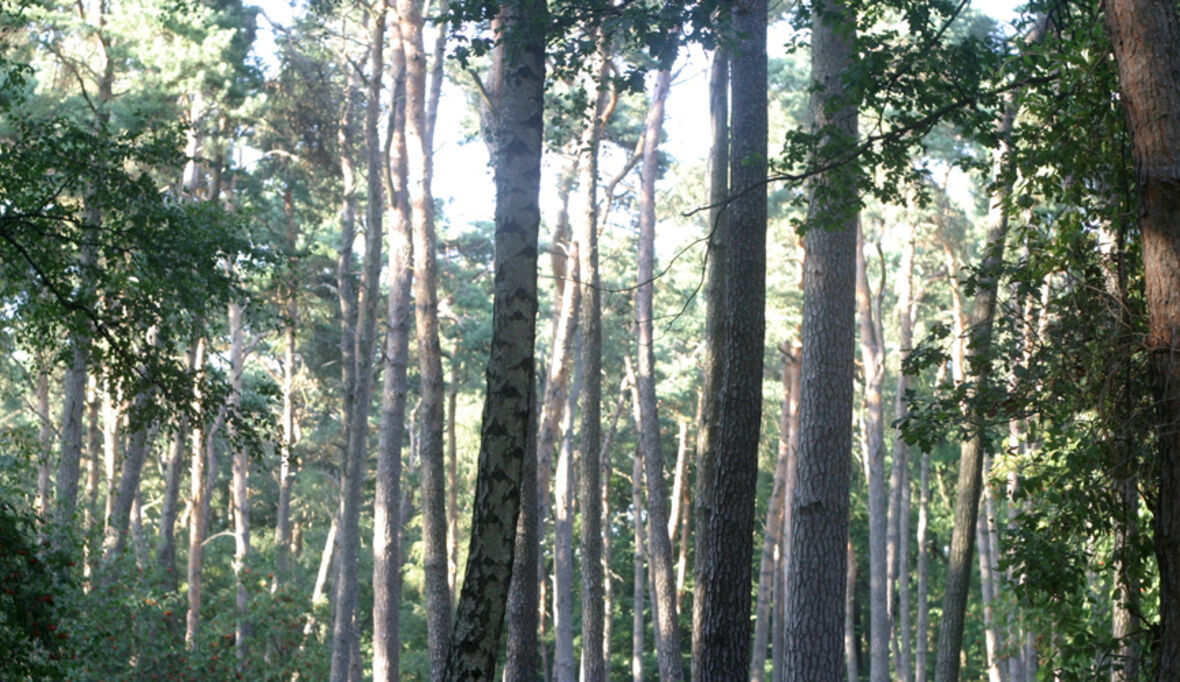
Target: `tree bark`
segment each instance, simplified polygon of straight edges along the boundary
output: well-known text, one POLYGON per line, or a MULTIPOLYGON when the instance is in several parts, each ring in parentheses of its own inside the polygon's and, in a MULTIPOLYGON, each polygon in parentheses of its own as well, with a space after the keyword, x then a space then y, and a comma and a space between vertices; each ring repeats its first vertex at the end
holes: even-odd
MULTIPOLYGON (((938 638, 935 674, 935 682, 953 682, 958 681, 965 612, 971 571, 970 565, 974 550, 984 454, 986 448, 984 415, 975 410, 969 417, 970 439, 963 444, 954 511, 954 519, 943 613, 938 638)), ((992 210, 992 226, 988 232, 979 279, 966 336, 967 343, 964 371, 971 372, 979 392, 989 383, 991 376, 989 357, 997 289, 997 273, 1002 261, 1008 221, 1005 198, 1012 185, 1008 183, 1002 186, 992 210)), ((1000 129, 1001 138, 1007 140, 1011 132, 1016 106, 1009 100, 1000 129)), ((997 164, 1001 162, 1003 152, 996 152, 997 164)))
MULTIPOLYGON (((893 456, 890 478, 890 500, 887 557, 887 563, 893 574, 887 582, 891 586, 896 585, 897 598, 896 607, 892 609, 896 623, 894 630, 898 678, 907 682, 912 679, 912 660, 909 587, 910 583, 909 558, 910 510, 910 471, 909 446, 901 436, 900 430, 895 427, 892 452, 893 456)), ((906 393, 909 387, 909 377, 902 371, 913 346, 914 303, 913 298, 913 263, 915 247, 915 230, 911 229, 903 246, 897 282, 897 311, 899 326, 899 344, 897 382, 894 416, 895 424, 901 423, 909 413, 906 393)))
MULTIPOLYGON (((787 589, 786 657, 787 679, 813 682, 840 679, 846 587, 853 383, 857 202, 853 174, 845 167, 819 175, 811 189, 804 271, 804 292, 800 428, 791 555, 787 589)), ((857 124, 856 98, 846 90, 842 77, 853 61, 855 14, 841 2, 834 2, 815 17, 812 36, 812 81, 817 87, 810 102, 815 129, 825 137, 820 146, 844 150, 855 143, 857 124)))
POLYGON ((298 296, 299 282, 297 249, 299 240, 299 229, 295 217, 294 195, 292 187, 289 183, 284 192, 284 212, 286 221, 288 254, 285 288, 284 312, 285 316, 283 333, 284 353, 282 369, 282 412, 281 416, 282 440, 280 445, 279 486, 279 496, 276 514, 276 579, 271 585, 285 584, 290 578, 288 565, 292 541, 292 533, 290 516, 293 460, 292 451, 296 438, 295 400, 296 348, 295 333, 299 318, 298 296))
POLYGON ((1148 341, 1159 437, 1158 453, 1159 491, 1155 512, 1155 548, 1160 574, 1160 626, 1157 679, 1161 681, 1180 679, 1180 359, 1175 352, 1180 324, 1180 118, 1180 21, 1176 5, 1163 0, 1104 0, 1105 19, 1118 67, 1119 89, 1132 136, 1148 311, 1148 341))
POLYGON ((864 250, 863 230, 857 226, 857 251, 856 294, 860 334, 861 357, 865 384, 864 394, 865 410, 864 448, 868 494, 870 591, 870 681, 875 682, 888 682, 890 675, 889 647, 892 625, 890 620, 887 541, 888 529, 888 493, 885 477, 884 418, 883 390, 885 367, 885 353, 879 316, 874 311, 874 297, 869 285, 864 250))
POLYGON ((794 363, 784 348, 782 368, 783 390, 779 423, 779 451, 776 464, 772 492, 768 505, 761 555, 755 616, 754 647, 749 679, 753 682, 762 682, 765 677, 765 666, 770 628, 770 616, 772 604, 782 600, 782 591, 775 592, 777 567, 781 558, 783 514, 790 460, 790 439, 791 367, 794 363))
POLYGON ((413 227, 415 317, 422 405, 421 442, 423 526, 425 590, 431 677, 439 680, 445 665, 450 636, 452 602, 448 574, 444 433, 444 413, 445 390, 439 337, 436 246, 434 204, 431 188, 432 174, 432 150, 429 145, 426 117, 427 73, 422 33, 424 24, 421 0, 399 0, 398 9, 406 69, 405 129, 408 166, 408 185, 413 227))
MULTIPOLYGON (((244 661, 247 653, 248 624, 247 619, 248 596, 246 591, 244 574, 248 573, 250 539, 248 485, 249 481, 249 454, 237 441, 232 419, 230 423, 232 458, 231 500, 233 515, 233 531, 235 550, 232 567, 234 572, 236 587, 235 605, 237 617, 235 621, 235 652, 239 661, 244 661)), ((243 332, 243 304, 238 301, 230 301, 228 315, 231 344, 231 392, 228 404, 235 410, 240 409, 245 355, 243 332)))
POLYGON ((646 544, 645 529, 642 520, 643 497, 641 491, 642 469, 642 459, 637 455, 633 461, 632 478, 632 515, 634 519, 634 539, 632 629, 631 669, 633 682, 642 682, 644 678, 644 670, 643 659, 645 650, 644 597, 647 581, 645 564, 646 558, 646 544))
POLYGON ((406 188, 407 174, 407 155, 404 123, 405 65, 399 24, 395 21, 390 28, 390 78, 394 88, 382 169, 390 192, 387 316, 374 514, 373 623, 373 673, 375 682, 399 680, 400 652, 400 619, 402 546, 400 540, 402 523, 401 504, 402 451, 405 434, 412 284, 412 228, 406 188))
POLYGON ((472 539, 444 680, 492 679, 500 642, 513 559, 516 518, 519 511, 521 463, 536 432, 532 401, 537 299, 537 255, 540 215, 538 203, 543 120, 544 50, 548 16, 546 0, 525 0, 502 8, 503 40, 516 48, 505 52, 499 65, 506 88, 497 108, 494 164, 497 196, 496 214, 493 327, 472 527, 472 539))
MULTIPOLYGON (((206 534, 207 517, 204 511, 208 502, 204 437, 205 429, 201 422, 193 424, 192 433, 190 475, 190 515, 189 552, 187 566, 188 600, 185 641, 186 649, 196 651, 200 616, 203 547, 206 534)), ((205 340, 199 337, 195 344, 193 368, 199 374, 204 368, 205 340)), ((198 387, 194 395, 194 408, 200 415, 200 404, 203 397, 198 387)))
POLYGON ((660 440, 653 335, 654 299, 655 185, 659 170, 659 140, 663 129, 664 107, 671 81, 670 69, 658 71, 645 126, 640 197, 639 240, 635 312, 638 354, 637 389, 639 420, 639 449, 646 466, 649 554, 654 585, 653 617, 657 631, 657 648, 660 677, 663 682, 677 681, 682 678, 676 594, 663 455, 660 440))
POLYGON ((573 595, 574 591, 573 548, 574 482, 573 477, 574 419, 576 403, 580 393, 584 372, 583 362, 579 360, 575 369, 572 386, 568 395, 562 425, 564 435, 558 457, 555 479, 554 531, 554 618, 555 640, 554 677, 557 682, 574 682, 577 678, 577 667, 573 642, 573 595))
POLYGON ((733 148, 730 160, 731 190, 729 229, 730 249, 726 270, 727 305, 722 353, 722 377, 718 407, 721 417, 711 469, 701 474, 712 479, 712 502, 717 510, 701 533, 697 560, 703 562, 701 589, 705 591, 701 617, 700 650, 694 658, 694 680, 730 679, 738 671, 743 675, 750 667, 750 608, 751 566, 760 422, 765 326, 767 99, 766 3, 759 0, 734 8, 733 20, 738 39, 733 52, 733 148))
MULTIPOLYGON (((707 169, 710 209, 707 214, 709 235, 706 274, 706 328, 702 361, 702 388, 697 440, 697 488, 694 507, 697 548, 693 567, 694 585, 702 585, 706 563, 698 559, 704 530, 709 527, 716 508, 713 489, 713 477, 706 472, 712 472, 720 417, 717 397, 721 384, 723 339, 726 304, 726 262, 728 258, 729 186, 729 54, 720 44, 714 52, 710 73, 709 102, 711 129, 711 146, 707 169)), ((692 623, 692 661, 697 661, 705 645, 702 640, 705 591, 696 588, 693 592, 692 623)), ((701 681, 696 664, 692 668, 692 682, 701 681)))
POLYGON ((844 578, 846 583, 844 599, 844 626, 843 630, 845 667, 848 681, 859 680, 858 667, 858 646, 855 627, 855 589, 857 578, 857 571, 856 558, 853 544, 849 538, 846 549, 847 555, 847 570, 844 578))
POLYGON ((928 621, 929 613, 928 603, 929 587, 929 547, 927 535, 929 522, 929 510, 930 488, 929 482, 930 454, 924 450, 920 457, 919 507, 916 532, 917 556, 916 635, 914 678, 915 682, 926 682, 927 676, 929 629, 928 621))

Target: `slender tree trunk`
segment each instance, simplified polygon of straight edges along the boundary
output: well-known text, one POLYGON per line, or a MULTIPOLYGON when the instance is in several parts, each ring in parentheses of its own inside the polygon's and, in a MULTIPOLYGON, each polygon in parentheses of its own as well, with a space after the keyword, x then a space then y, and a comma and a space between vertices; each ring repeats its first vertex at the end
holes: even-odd
MULTIPOLYGON (((163 576, 163 583, 167 591, 174 591, 178 588, 179 580, 176 571, 176 554, 175 529, 182 473, 182 465, 186 451, 186 442, 189 437, 189 421, 187 416, 181 415, 178 420, 177 429, 165 467, 165 482, 158 529, 157 556, 157 564, 163 576)), ((189 366, 191 370, 194 359, 194 352, 189 352, 189 366)))
POLYGON ((1180 21, 1176 5, 1165 0, 1107 0, 1103 2, 1106 25, 1118 66, 1120 94, 1132 135, 1148 312, 1147 345, 1151 354, 1151 371, 1157 411, 1159 491, 1155 512, 1155 548, 1160 574, 1160 626, 1157 679, 1161 681, 1180 679, 1180 360, 1175 351, 1180 320, 1180 142, 1180 21))
POLYGON ((663 69, 658 72, 645 127, 640 198, 639 245, 635 307, 638 353, 637 391, 639 416, 639 448, 645 462, 648 499, 648 537, 654 586, 653 613, 657 635, 660 677, 663 682, 680 680, 682 676, 672 548, 670 539, 667 492, 659 430, 653 337, 654 297, 655 185, 659 169, 658 146, 663 127, 664 107, 671 81, 671 70, 663 69))
MULTIPOLYGON (((235 552, 233 563, 236 586, 235 652, 240 663, 247 656, 247 640, 249 636, 247 618, 248 597, 244 577, 248 570, 250 547, 249 502, 248 494, 249 472, 249 455, 241 445, 236 444, 235 431, 231 421, 232 472, 231 495, 233 514, 235 552)), ((240 302, 234 301, 229 304, 228 317, 231 341, 231 395, 229 401, 233 409, 240 408, 245 355, 243 332, 243 307, 240 302)))
MULTIPOLYGON (((981 488, 983 458, 986 449, 984 415, 975 413, 968 416, 971 434, 968 441, 963 444, 954 512, 954 522, 942 619, 940 623, 935 674, 935 682, 954 682, 958 680, 965 613, 981 488)), ((1006 196, 1010 189, 1010 183, 1003 186, 993 208, 992 225, 988 233, 979 283, 973 304, 969 327, 965 371, 970 371, 980 391, 990 380, 990 364, 988 360, 996 299, 998 269, 1002 262, 1007 226, 1006 196)), ((1001 138, 1007 139, 1011 132, 1016 107, 1009 101, 1000 129, 1001 138)), ((997 152, 997 165, 1002 156, 997 152)))
MULTIPOLYGON (((1002 682, 998 658, 1000 652, 996 625, 995 608, 996 591, 997 585, 988 533, 985 507, 984 512, 979 515, 976 526, 977 533, 978 559, 980 571, 981 603, 983 614, 983 623, 987 671, 989 682, 1002 682)), ((990 458, 985 457, 984 471, 988 471, 990 458)), ((981 505, 985 504, 981 499, 981 505)))
POLYGON ((459 360, 453 357, 451 364, 451 380, 447 387, 446 421, 447 457, 446 488, 447 511, 448 586, 452 598, 455 593, 455 581, 458 577, 459 545, 458 475, 457 452, 457 415, 459 376, 459 360))
POLYGON ((864 443, 869 516, 870 618, 870 678, 872 682, 888 682, 890 676, 889 645, 892 625, 890 620, 887 540, 888 530, 888 493, 885 478, 884 417, 883 393, 885 364, 883 336, 878 317, 874 315, 873 294, 869 286, 864 252, 863 231, 857 226, 857 300, 862 364, 865 377, 865 420, 864 443))
MULTIPOLYGON (((717 397, 721 384, 726 302, 726 266, 729 248, 727 199, 729 195, 729 54, 720 44, 714 53, 710 72, 709 103, 711 126, 711 145, 707 171, 711 209, 708 213, 709 228, 708 257, 706 275, 706 330, 702 363, 701 405, 697 441, 697 487, 695 502, 696 553, 694 557, 694 584, 703 585, 706 563, 700 559, 701 539, 716 510, 712 478, 720 419, 717 397)), ((705 645, 702 639, 705 591, 696 588, 693 592, 692 625, 692 661, 697 661, 705 645)), ((696 663, 692 668, 692 682, 701 682, 696 663)))
MULTIPOLYGON (((853 382, 857 204, 853 172, 845 167, 819 175, 811 189, 805 259, 800 426, 791 556, 787 589, 786 679, 814 682, 839 679, 844 626, 841 610, 846 600, 847 559, 853 382)), ((832 149, 833 154, 854 145, 857 128, 857 100, 843 85, 843 75, 852 64, 855 14, 841 2, 833 2, 815 17, 812 36, 812 81, 818 88, 812 95, 811 109, 816 131, 828 130, 820 147, 832 149)))
POLYGON ((42 522, 48 519, 50 479, 50 463, 53 433, 53 427, 49 410, 49 371, 46 358, 38 355, 37 382, 36 386, 37 412, 40 425, 38 440, 39 445, 37 487, 34 509, 42 522))
MULTIPOLYGON (((109 562, 121 555, 125 549, 131 521, 132 508, 139 489, 143 466, 150 446, 149 439, 149 428, 146 424, 140 426, 131 436, 116 490, 112 490, 110 495, 113 500, 110 521, 107 526, 103 542, 103 560, 109 562)), ((134 410, 139 411, 145 410, 152 393, 146 392, 137 396, 134 410)))
MULTIPOLYGON (((204 440, 205 426, 198 421, 192 428, 190 479, 189 552, 187 566, 188 600, 185 641, 186 649, 196 651, 200 617, 203 547, 206 534, 207 517, 204 511, 208 501, 208 493, 204 440)), ((204 338, 198 338, 195 345, 193 368, 198 374, 203 370, 205 345, 204 338)), ((194 396, 194 406, 199 414, 202 395, 198 387, 194 396)))
POLYGON ((601 488, 599 457, 601 448, 602 327, 601 314, 598 233, 598 158, 603 114, 606 106, 608 65, 606 38, 599 35, 597 88, 595 103, 583 135, 583 146, 586 156, 582 166, 585 207, 576 238, 579 243, 580 266, 583 279, 581 286, 584 378, 582 391, 578 493, 580 512, 582 635, 582 682, 602 682, 605 678, 602 635, 604 618, 603 595, 601 488))
POLYGON ((928 619, 929 615, 928 599, 929 591, 929 543, 928 539, 930 487, 929 480, 930 456, 928 452, 922 451, 920 459, 920 476, 919 507, 916 534, 917 555, 916 637, 915 668, 914 682, 926 682, 927 674, 929 631, 928 619))
POLYGON ((855 591, 857 576, 856 558, 853 545, 849 538, 846 548, 846 555, 847 569, 845 575, 844 614, 843 634, 844 656, 847 678, 850 682, 854 680, 859 680, 858 667, 858 648, 855 625, 855 591))
POLYGON ((433 198, 431 193, 432 151, 428 145, 426 117, 427 89, 427 68, 422 35, 424 23, 421 0, 400 0, 398 7, 406 67, 406 131, 408 167, 408 187, 413 220, 415 269, 414 286, 415 310, 422 403, 421 442, 425 587, 428 634, 432 680, 441 678, 449 644, 452 606, 448 576, 447 530, 445 482, 444 415, 445 392, 438 327, 437 264, 433 198))
POLYGON ((771 497, 768 506, 761 556, 755 614, 754 646, 750 674, 750 682, 762 682, 765 677, 765 665, 769 635, 770 616, 772 604, 782 599, 782 592, 774 592, 782 544, 783 513, 790 460, 789 430, 791 397, 790 390, 791 384, 790 369, 792 362, 789 354, 784 351, 782 368, 783 378, 783 399, 781 404, 779 424, 779 450, 775 471, 771 497))
POLYGON ((632 608, 632 640, 631 669, 633 682, 642 682, 644 677, 643 659, 645 650, 644 621, 644 597, 647 580, 645 567, 646 555, 646 544, 645 529, 642 519, 643 500, 641 491, 642 469, 642 460, 637 455, 634 460, 632 474, 632 514, 634 521, 633 601, 632 608))
POLYGON ((610 420, 610 425, 603 440, 600 456, 602 487, 603 533, 603 562, 606 572, 604 579, 604 592, 603 657, 606 673, 609 679, 611 673, 612 647, 615 608, 611 566, 613 559, 613 544, 611 540, 612 517, 611 494, 611 479, 613 472, 611 452, 618 425, 627 397, 627 382, 624 378, 620 383, 620 393, 610 420))
MULTIPOLYGON (((909 447, 895 426, 892 449, 893 457, 890 479, 889 541, 887 563, 894 572, 887 584, 896 585, 897 603, 892 612, 895 616, 894 640, 896 644, 897 675, 899 679, 907 682, 912 679, 912 661, 909 587, 910 583, 909 558, 910 510, 911 504, 909 447)), ((899 342, 897 385, 895 400, 894 424, 902 423, 908 413, 907 393, 910 378, 904 373, 903 368, 913 345, 913 320, 915 304, 913 300, 913 264, 915 245, 915 230, 911 229, 903 247, 896 288, 898 300, 899 342)))
POLYGON ((399 680, 400 646, 400 620, 402 546, 399 530, 402 526, 401 496, 402 449, 405 433, 412 283, 412 228, 406 190, 406 143, 404 125, 405 65, 399 24, 394 22, 391 32, 390 74, 394 91, 383 169, 390 192, 389 252, 387 313, 388 327, 386 335, 374 515, 374 545, 373 669, 375 682, 399 680))
POLYGON ((359 96, 359 78, 355 69, 346 64, 348 75, 338 137, 343 188, 343 199, 340 215, 341 237, 337 268, 337 285, 341 323, 342 420, 344 425, 342 452, 340 518, 337 531, 339 548, 335 562, 337 569, 334 586, 333 617, 330 677, 332 682, 343 682, 348 679, 353 641, 358 634, 356 627, 356 561, 353 557, 359 555, 359 499, 351 498, 354 491, 359 495, 362 488, 351 484, 360 474, 360 463, 353 465, 352 429, 354 413, 362 408, 357 398, 357 359, 356 354, 358 293, 353 281, 353 248, 357 208, 358 180, 353 156, 355 119, 355 104, 359 96), (352 521, 354 512, 358 521, 352 521))
POLYGON ((497 186, 493 327, 472 527, 472 538, 444 680, 492 679, 502 630, 513 560, 516 520, 519 510, 522 460, 530 450, 528 442, 536 437, 533 407, 534 351, 536 326, 540 164, 543 119, 544 53, 548 16, 546 0, 529 0, 502 8, 503 41, 512 45, 498 65, 506 89, 497 106, 495 172, 497 186))
POLYGON ((286 221, 288 257, 285 290, 284 312, 286 317, 283 331, 284 355, 282 370, 282 440, 280 445, 279 496, 276 517, 276 570, 277 578, 271 585, 285 584, 290 578, 288 565, 292 542, 291 522, 290 518, 293 458, 292 453, 296 438, 295 403, 296 343, 295 334, 299 319, 298 294, 299 280, 297 251, 299 239, 299 229, 295 217, 293 189, 289 183, 284 192, 284 212, 286 221))
POLYGON ((554 617, 555 639, 554 676, 557 682, 574 682, 577 678, 577 667, 573 643, 573 595, 574 591, 573 550, 573 533, 574 495, 573 464, 574 418, 576 402, 580 393, 584 373, 583 364, 579 359, 574 372, 573 383, 567 399, 562 425, 564 435, 558 457, 555 479, 554 537, 554 617))

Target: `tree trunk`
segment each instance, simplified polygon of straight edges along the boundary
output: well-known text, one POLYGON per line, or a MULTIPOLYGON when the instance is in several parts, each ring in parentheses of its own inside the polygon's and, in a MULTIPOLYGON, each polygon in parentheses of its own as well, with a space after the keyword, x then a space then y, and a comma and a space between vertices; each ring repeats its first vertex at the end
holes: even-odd
MULTIPOLYGON (((804 271, 804 292, 800 428, 791 553, 787 590, 786 657, 787 680, 825 681, 840 678, 847 563, 853 381, 857 203, 852 169, 838 168, 818 176, 811 189, 804 271)), ((817 86, 810 103, 816 131, 823 131, 825 146, 835 155, 855 144, 858 108, 845 91, 842 75, 852 64, 855 14, 841 2, 834 2, 815 18, 812 36, 812 82, 817 86)))
MULTIPOLYGON (((887 583, 891 586, 896 584, 897 598, 896 607, 892 610, 896 624, 894 631, 898 678, 907 682, 912 679, 912 661, 909 588, 910 477, 909 446, 901 436, 900 429, 894 428, 893 457, 890 479, 890 499, 887 558, 888 567, 894 571, 887 583)), ((911 229, 903 247, 897 282, 899 341, 897 384, 895 399, 894 424, 900 424, 908 414, 907 392, 910 378, 904 373, 903 368, 913 345, 914 302, 912 281, 915 244, 915 230, 911 229)))
MULTIPOLYGON (((189 437, 189 421, 187 415, 181 415, 178 419, 176 434, 165 467, 165 482, 158 529, 157 554, 157 564, 162 575, 164 587, 168 591, 175 591, 180 584, 176 571, 176 554, 175 531, 178 503, 186 441, 189 437)), ((194 354, 190 350, 189 357, 189 368, 192 369, 194 354)))
POLYGON ((37 413, 40 425, 38 437, 38 466, 37 487, 34 508, 41 522, 48 520, 50 477, 50 464, 53 433, 53 427, 49 409, 49 369, 46 358, 39 354, 37 365, 37 380, 36 387, 37 413))
POLYGON ((846 556, 847 567, 845 575, 844 614, 843 635, 844 657, 847 677, 849 681, 859 680, 858 667, 858 648, 855 625, 855 591, 857 576, 856 558, 853 545, 849 537, 846 548, 846 556))
POLYGON ((640 198, 639 243, 635 308, 638 353, 637 372, 637 401, 639 416, 639 449, 646 466, 649 554, 654 585, 653 616, 657 633, 658 657, 661 681, 666 682, 680 680, 682 676, 672 548, 669 533, 668 500, 659 430, 653 337, 654 298, 655 185, 659 169, 658 146, 663 127, 664 107, 671 81, 671 70, 663 69, 658 72, 645 125, 640 198))
POLYGON ((1104 0, 1105 20, 1118 66, 1120 94, 1132 135, 1148 312, 1148 337, 1159 437, 1159 493, 1155 511, 1155 548, 1160 574, 1160 625, 1157 679, 1162 681, 1180 679, 1180 359, 1175 352, 1180 316, 1180 88, 1180 21, 1176 5, 1162 0, 1104 0))
MULTIPOLYGON (((208 502, 204 437, 204 425, 198 421, 193 425, 192 432, 190 475, 189 553, 187 566, 188 600, 185 641, 186 649, 195 652, 200 620, 201 588, 203 549, 208 519, 204 511, 208 502)), ((204 338, 198 338, 195 346, 193 368, 198 374, 203 371, 205 344, 204 338)), ((198 387, 194 396, 194 409, 200 414, 202 395, 198 387)))
POLYGON ((929 614, 928 600, 929 590, 929 544, 928 537, 930 488, 929 481, 930 457, 928 452, 922 451, 920 461, 920 476, 919 507, 916 533, 917 557, 916 634, 915 667, 914 682, 927 682, 927 670, 929 634, 928 618, 929 614))
POLYGON ((543 120, 544 48, 548 17, 546 0, 529 0, 502 7, 503 39, 515 48, 504 52, 499 66, 506 89, 497 107, 495 173, 497 191, 493 325, 473 517, 470 548, 444 680, 492 679, 500 643, 513 560, 516 520, 519 510, 521 461, 529 450, 528 440, 536 437, 532 400, 537 298, 537 253, 540 216, 538 203, 543 120))
POLYGON ((399 25, 395 21, 391 28, 390 74, 394 92, 383 167, 390 193, 390 207, 387 321, 374 513, 374 541, 373 672, 375 682, 399 680, 400 646, 400 620, 402 546, 400 542, 402 449, 405 431, 412 283, 412 229, 406 192, 406 143, 404 126, 405 66, 399 25))
POLYGON ((288 257, 284 307, 286 316, 283 333, 284 355, 282 370, 282 441, 280 445, 279 496, 276 517, 276 579, 271 585, 285 584, 290 578, 288 564, 292 541, 290 510, 293 459, 292 452, 296 438, 295 405, 296 342, 295 334, 299 316, 298 297, 299 280, 297 251, 299 239, 299 229, 295 219, 293 188, 289 183, 284 191, 284 212, 286 221, 288 257))
POLYGON ((783 388, 783 399, 781 403, 779 425, 779 450, 775 471, 771 497, 769 501, 761 555, 755 615, 754 647, 749 679, 753 682, 762 682, 765 677, 765 665, 769 637, 770 611, 772 604, 782 599, 783 593, 774 591, 782 544, 783 513, 790 460, 789 430, 791 394, 791 367, 793 363, 789 354, 784 351, 782 368, 783 388))
MULTIPOLYGON (((954 511, 954 522, 942 619, 940 623, 935 672, 935 682, 954 682, 958 680, 965 610, 967 601, 981 487, 982 467, 986 446, 984 416, 977 411, 969 416, 970 439, 963 444, 954 511)), ((1003 185, 992 210, 992 226, 989 230, 968 330, 964 371, 971 372, 979 392, 990 380, 991 371, 989 356, 995 306, 998 270, 1002 262, 1007 226, 1006 196, 1011 187, 1010 182, 1003 185)), ((1005 141, 1010 135, 1016 107, 1009 100, 999 132, 1005 141)), ((997 171, 1002 158, 1002 151, 996 154, 997 171)))
MULTIPOLYGON (((250 540, 248 486, 249 472, 249 453, 237 442, 231 420, 232 475, 231 492, 235 551, 233 565, 236 587, 235 653, 240 663, 246 658, 248 633, 247 614, 248 595, 246 591, 244 575, 248 572, 250 540)), ((240 408, 245 354, 243 335, 243 304, 233 300, 229 305, 228 316, 231 344, 231 392, 229 403, 234 410, 240 408)))
POLYGON ((633 598, 632 609, 632 640, 631 669, 633 682, 642 682, 644 677, 643 659, 645 650, 644 597, 647 580, 645 567, 646 553, 646 543, 645 532, 642 516, 643 501, 640 482, 642 478, 642 462, 640 457, 636 456, 633 463, 632 478, 632 513, 634 524, 633 598))
POLYGON ((602 443, 600 457, 602 488, 602 514, 605 521, 603 525, 603 564, 606 569, 604 580, 604 592, 603 657, 606 673, 609 679, 611 672, 614 604, 614 594, 611 568, 613 557, 611 535, 611 527, 612 507, 610 502, 611 480, 613 469, 610 453, 627 396, 627 383, 625 379, 620 382, 620 393, 610 420, 610 425, 602 443))
POLYGON ((352 643, 359 634, 356 627, 357 561, 354 557, 359 556, 360 461, 353 463, 353 415, 362 408, 357 398, 357 359, 356 355, 358 294, 353 282, 353 249, 357 208, 357 176, 353 155, 355 118, 354 110, 359 94, 359 77, 354 69, 346 63, 344 67, 349 73, 338 134, 343 198, 340 215, 341 237, 337 268, 337 284, 341 324, 341 353, 343 445, 342 449, 340 517, 338 535, 339 550, 336 554, 335 598, 333 602, 333 619, 330 676, 331 682, 343 682, 348 679, 351 660, 352 643))
MULTIPOLYGON (((703 584, 705 563, 699 559, 702 538, 716 509, 712 473, 720 419, 717 397, 721 384, 726 302, 726 262, 728 258, 728 233, 729 213, 726 209, 729 196, 729 55, 720 44, 714 52, 710 73, 709 100, 711 127, 711 145, 707 171, 710 198, 708 255, 706 275, 706 325, 702 366, 701 402, 697 440, 697 487, 694 510, 697 539, 693 570, 695 586, 703 584)), ((697 661, 705 645, 702 639, 705 591, 694 588, 692 614, 692 661, 697 661)), ((695 662, 691 672, 693 682, 701 682, 695 662)), ((718 19, 724 10, 718 10, 718 19)))
MULTIPOLYGON (((981 604, 983 615, 983 625, 985 645, 987 676, 990 682, 1002 682, 998 658, 1000 653, 995 613, 995 604, 997 584, 987 527, 986 506, 978 518, 976 526, 977 530, 978 561, 980 570, 981 604)), ((985 456, 984 472, 988 471, 990 458, 985 456)), ((986 504, 981 499, 981 506, 986 504)))
POLYGON ((555 480, 554 531, 554 617, 555 639, 554 676, 557 682, 574 682, 577 678, 577 668, 573 642, 573 595, 574 591, 573 550, 573 535, 574 493, 573 464, 574 418, 576 402, 580 393, 584 372, 583 363, 579 360, 575 369, 572 386, 568 396, 562 426, 564 435, 558 457, 555 480))
POLYGON ((870 592, 870 681, 875 682, 888 682, 890 675, 889 647, 892 625, 890 621, 887 540, 888 530, 888 493, 885 478, 884 417, 883 393, 885 362, 882 330, 874 310, 874 298, 869 286, 864 251, 863 231, 857 226, 857 251, 856 294, 860 333, 861 358, 865 377, 864 403, 865 409, 864 451, 868 493, 870 592))
POLYGON ((398 6, 406 68, 405 129, 408 166, 408 186, 413 226, 415 322, 418 350, 422 406, 421 439, 423 526, 425 589, 431 678, 441 678, 449 645, 452 605, 448 573, 444 432, 444 410, 445 392, 439 335, 437 288, 437 263, 433 197, 431 192, 432 168, 432 149, 428 146, 426 117, 427 73, 422 33, 424 24, 421 0, 400 0, 398 6))

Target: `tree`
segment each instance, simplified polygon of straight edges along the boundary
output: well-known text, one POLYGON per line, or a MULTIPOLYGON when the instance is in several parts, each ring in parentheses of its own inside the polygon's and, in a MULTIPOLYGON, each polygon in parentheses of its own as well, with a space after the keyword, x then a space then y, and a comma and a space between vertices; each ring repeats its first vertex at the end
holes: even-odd
POLYGON ((512 565, 517 516, 519 512, 521 462, 530 438, 535 438, 533 409, 533 366, 537 296, 536 278, 544 72, 544 42, 549 14, 544 0, 523 0, 519 3, 501 5, 500 38, 509 48, 496 66, 505 88, 496 108, 494 162, 497 192, 495 292, 492 350, 487 369, 487 392, 481 430, 480 457, 468 560, 445 671, 445 680, 492 679, 500 641, 512 565))
POLYGON ((1155 513, 1155 545, 1160 574, 1160 645, 1157 680, 1169 680, 1180 676, 1180 426, 1180 363, 1172 350, 1180 320, 1177 294, 1180 290, 1180 168, 1180 98, 1180 19, 1174 3, 1133 0, 1110 0, 1103 3, 1107 29, 1118 65, 1119 89, 1132 136, 1149 321, 1147 341, 1156 404, 1158 436, 1159 496, 1155 513))
MULTIPOLYGON (((844 165, 816 176, 810 189, 804 272, 802 371, 799 446, 793 514, 793 536, 787 590, 786 655, 787 677, 792 680, 838 680, 842 673, 846 560, 845 547, 848 537, 853 367, 857 205, 856 170, 844 165)), ((856 141, 858 95, 845 84, 845 75, 852 65, 856 18, 851 8, 840 2, 827 3, 813 18, 811 115, 818 139, 816 165, 840 156, 856 141)))
POLYGON ((722 351, 713 361, 722 365, 718 413, 720 421, 713 454, 703 459, 712 468, 700 473, 709 479, 713 509, 706 527, 698 528, 699 588, 705 591, 699 623, 699 645, 694 656, 693 680, 729 679, 738 671, 744 675, 750 664, 750 591, 758 444, 761 416, 761 396, 765 327, 767 105, 766 2, 753 2, 734 8, 732 19, 738 38, 733 49, 732 73, 733 111, 727 259, 725 288, 727 304, 722 351))

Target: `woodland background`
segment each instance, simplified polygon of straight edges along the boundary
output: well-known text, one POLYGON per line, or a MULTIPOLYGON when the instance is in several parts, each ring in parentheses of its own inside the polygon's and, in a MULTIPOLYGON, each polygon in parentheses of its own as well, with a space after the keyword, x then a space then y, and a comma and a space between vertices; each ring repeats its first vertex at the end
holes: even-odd
POLYGON ((1035 0, 1002 25, 961 0, 771 2, 314 0, 283 26, 241 0, 0 0, 0 653, 0 678, 18 680, 451 679, 638 680, 1175 680, 1180 671, 1180 454, 1170 352, 1177 284, 1180 186, 1180 26, 1172 0, 1035 0), (667 94, 693 87, 699 113, 680 117, 667 94), (436 178, 436 149, 468 163, 436 178), (253 47, 263 24, 276 40, 273 56, 253 47))

